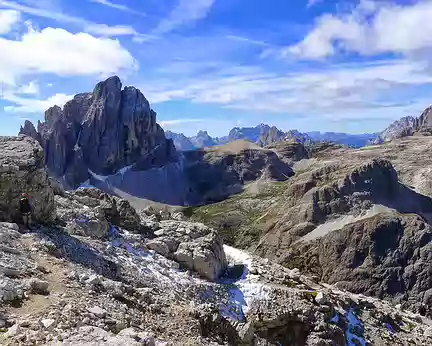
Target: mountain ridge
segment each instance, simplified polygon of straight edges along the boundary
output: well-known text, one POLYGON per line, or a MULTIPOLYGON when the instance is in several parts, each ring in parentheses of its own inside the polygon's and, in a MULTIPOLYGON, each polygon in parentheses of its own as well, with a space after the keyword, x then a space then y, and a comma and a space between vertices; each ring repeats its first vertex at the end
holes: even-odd
POLYGON ((290 130, 285 132, 277 127, 262 123, 254 127, 235 127, 230 130, 227 136, 219 137, 211 137, 207 131, 200 130, 196 136, 188 137, 181 133, 177 133, 170 131, 166 131, 167 137, 173 139, 176 149, 182 151, 191 150, 225 144, 240 139, 247 140, 262 146, 266 146, 279 141, 293 141, 308 145, 317 142, 332 142, 337 144, 341 144, 352 147, 361 147, 366 145, 377 138, 379 133, 350 134, 348 133, 328 132, 312 131, 303 133, 296 130, 290 130))

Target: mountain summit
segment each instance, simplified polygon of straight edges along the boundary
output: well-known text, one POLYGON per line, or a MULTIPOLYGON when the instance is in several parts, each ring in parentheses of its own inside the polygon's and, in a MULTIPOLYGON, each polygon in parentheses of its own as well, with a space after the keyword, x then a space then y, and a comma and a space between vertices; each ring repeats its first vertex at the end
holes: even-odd
POLYGON ((176 152, 172 141, 166 138, 163 130, 156 122, 156 113, 151 109, 148 101, 140 91, 134 87, 125 86, 122 90, 122 83, 116 75, 104 81, 97 84, 92 93, 86 93, 78 94, 62 108, 56 106, 52 107, 45 112, 45 122, 39 123, 36 130, 32 123, 27 121, 21 129, 19 134, 24 134, 32 137, 39 141, 45 151, 47 167, 52 175, 61 179, 68 186, 75 187, 89 179, 90 173, 105 175, 113 174, 125 167, 134 165, 140 170, 161 166, 176 158, 176 152))
POLYGON ((413 135, 416 131, 425 134, 431 133, 432 128, 432 106, 428 106, 418 118, 411 116, 404 117, 394 122, 382 132, 379 136, 372 144, 381 144, 385 142, 388 142, 394 139, 413 135))

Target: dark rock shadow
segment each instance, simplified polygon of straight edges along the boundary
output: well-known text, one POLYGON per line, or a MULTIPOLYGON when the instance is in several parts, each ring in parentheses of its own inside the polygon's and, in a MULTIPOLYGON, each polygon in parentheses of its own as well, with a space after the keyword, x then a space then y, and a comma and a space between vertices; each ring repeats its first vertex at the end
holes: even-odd
POLYGON ((120 280, 120 270, 117 264, 114 262, 105 258, 98 250, 90 246, 77 238, 72 236, 62 229, 60 228, 45 230, 47 229, 39 230, 38 235, 41 239, 51 242, 56 247, 58 256, 75 263, 93 270, 98 274, 113 280, 120 280))

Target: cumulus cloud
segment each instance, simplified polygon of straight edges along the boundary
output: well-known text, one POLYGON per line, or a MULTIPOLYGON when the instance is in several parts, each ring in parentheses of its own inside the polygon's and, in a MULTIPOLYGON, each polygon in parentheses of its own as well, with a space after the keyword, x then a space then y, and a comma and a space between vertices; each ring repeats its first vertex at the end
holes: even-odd
POLYGON ((315 26, 300 43, 275 51, 282 57, 295 56, 306 59, 323 59, 337 54, 341 52, 355 53, 366 56, 371 56, 389 53, 409 55, 432 47, 432 37, 430 33, 432 29, 432 2, 424 1, 403 5, 386 2, 377 2, 369 0, 362 0, 354 10, 337 15, 329 14, 324 15, 317 20, 315 26))
POLYGON ((62 29, 46 28, 40 31, 31 28, 22 37, 16 40, 0 38, 0 51, 8 54, 0 54, 0 79, 4 90, 0 98, 13 104, 4 108, 5 112, 16 113, 41 113, 54 104, 62 105, 73 96, 59 93, 45 99, 39 99, 40 88, 39 83, 35 80, 23 85, 19 85, 19 81, 29 76, 45 74, 51 74, 59 76, 96 76, 103 77, 109 74, 129 71, 138 67, 131 54, 116 40, 105 38, 98 38, 85 33, 74 34, 62 29))
POLYGON ((4 111, 10 113, 43 113, 49 108, 55 105, 63 106, 65 103, 73 98, 73 95, 69 95, 58 93, 48 98, 43 100, 25 98, 10 94, 3 97, 8 101, 15 104, 12 106, 8 106, 4 107, 4 111))
POLYGON ((19 22, 20 18, 20 12, 13 10, 0 10, 0 35, 2 34, 6 34, 10 32, 15 24, 19 22))
POLYGON ((161 34, 169 32, 180 26, 193 22, 194 22, 206 17, 216 0, 180 0, 177 6, 171 11, 169 15, 160 22, 154 31, 155 34, 161 34))
POLYGON ((0 51, 8 54, 0 54, 0 70, 5 71, 11 78, 33 73, 50 73, 62 76, 91 75, 103 75, 136 68, 136 62, 130 53, 122 47, 119 41, 107 38, 97 38, 85 33, 73 34, 63 29, 46 28, 40 31, 31 30, 17 40, 11 40, 4 38, 0 38, 0 51))
POLYGON ((31 81, 27 84, 22 85, 17 88, 16 90, 16 94, 27 95, 35 95, 39 94, 40 90, 40 87, 38 81, 34 80, 35 81, 31 81))

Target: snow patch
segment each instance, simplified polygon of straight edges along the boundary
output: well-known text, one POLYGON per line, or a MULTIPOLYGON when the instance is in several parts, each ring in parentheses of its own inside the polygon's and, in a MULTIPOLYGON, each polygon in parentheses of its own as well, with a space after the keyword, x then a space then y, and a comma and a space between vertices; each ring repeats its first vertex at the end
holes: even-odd
POLYGON ((333 316, 329 321, 331 323, 338 324, 340 320, 339 315, 336 311, 334 318, 333 316))
POLYGON ((99 175, 95 173, 89 169, 88 170, 88 171, 92 176, 94 178, 100 181, 106 182, 105 181, 111 176, 105 176, 99 175))
POLYGON ((90 185, 90 180, 88 180, 79 185, 78 189, 89 188, 95 188, 95 186, 91 184, 90 185))
POLYGON ((125 230, 120 230, 111 225, 110 236, 111 242, 107 249, 108 251, 117 251, 116 257, 139 272, 141 277, 148 278, 152 282, 158 282, 161 288, 165 289, 168 287, 172 287, 172 292, 175 296, 179 287, 186 288, 195 283, 206 283, 202 280, 189 276, 188 272, 179 269, 178 263, 170 260, 158 254, 151 250, 144 249, 139 241, 133 241, 138 236, 125 230))
POLYGON ((350 346, 356 346, 360 345, 362 346, 366 346, 366 341, 363 337, 363 325, 361 321, 355 314, 353 309, 350 309, 347 314, 348 327, 347 327, 346 331, 346 335, 347 345, 350 346))
POLYGON ((119 170, 117 174, 119 174, 123 177, 121 178, 124 178, 124 174, 128 172, 130 170, 131 170, 134 165, 130 165, 130 166, 123 167, 123 168, 119 170))
POLYGON ((314 240, 325 236, 333 231, 342 229, 345 225, 363 220, 384 212, 389 212, 393 210, 382 205, 374 205, 365 212, 359 216, 347 215, 325 223, 320 225, 300 239, 296 242, 306 242, 314 240))
POLYGON ((224 246, 224 250, 228 260, 231 265, 244 265, 243 272, 240 278, 234 279, 223 279, 220 284, 225 285, 228 289, 229 301, 225 304, 221 304, 220 311, 223 316, 232 320, 243 322, 245 321, 245 315, 248 312, 253 301, 258 300, 268 300, 268 288, 263 284, 256 281, 259 276, 250 274, 250 270, 252 267, 253 259, 251 255, 244 251, 225 245, 224 246))

